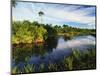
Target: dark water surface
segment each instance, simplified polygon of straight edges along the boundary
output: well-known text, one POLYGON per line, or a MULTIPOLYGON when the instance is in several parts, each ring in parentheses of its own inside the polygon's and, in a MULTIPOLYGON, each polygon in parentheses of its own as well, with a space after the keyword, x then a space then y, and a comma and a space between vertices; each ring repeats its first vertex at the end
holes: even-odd
POLYGON ((38 70, 39 65, 43 63, 44 64, 46 65, 44 66, 48 66, 49 63, 54 63, 59 62, 64 59, 65 56, 69 56, 71 54, 72 50, 73 49, 77 49, 82 51, 86 51, 86 49, 93 47, 95 48, 95 37, 94 37, 90 35, 86 36, 77 36, 69 40, 67 40, 67 39, 63 37, 55 38, 49 38, 44 45, 43 43, 42 43, 34 45, 33 44, 19 45, 13 46, 12 52, 13 54, 12 67, 17 66, 20 68, 22 68, 25 66, 23 65, 30 64, 34 64, 38 70))

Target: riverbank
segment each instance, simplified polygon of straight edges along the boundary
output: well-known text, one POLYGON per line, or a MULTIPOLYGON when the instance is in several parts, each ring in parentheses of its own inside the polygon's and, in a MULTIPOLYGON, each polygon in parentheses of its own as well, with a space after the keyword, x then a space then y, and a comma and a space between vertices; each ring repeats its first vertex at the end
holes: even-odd
POLYGON ((74 36, 81 34, 86 35, 91 35, 96 36, 95 33, 96 35, 96 30, 94 29, 83 29, 79 28, 71 27, 67 25, 59 26, 55 25, 57 26, 53 26, 50 24, 40 24, 37 22, 30 22, 27 20, 23 21, 13 21, 12 24, 12 39, 11 37, 12 44, 28 43, 32 43, 36 42, 36 43, 40 42, 44 42, 48 37, 54 36, 56 37, 60 35, 64 35, 66 39, 67 38, 70 39, 74 36))

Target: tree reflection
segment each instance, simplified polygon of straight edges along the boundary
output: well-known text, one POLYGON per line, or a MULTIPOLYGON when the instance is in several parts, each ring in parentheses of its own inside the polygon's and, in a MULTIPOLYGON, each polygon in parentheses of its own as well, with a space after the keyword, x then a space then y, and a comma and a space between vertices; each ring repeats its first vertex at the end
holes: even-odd
POLYGON ((20 62, 25 62, 23 63, 27 62, 28 62, 28 61, 31 57, 32 56, 41 56, 39 57, 44 58, 45 54, 47 53, 51 53, 53 50, 53 48, 56 48, 57 44, 57 40, 58 42, 57 38, 51 37, 53 38, 48 38, 45 43, 29 44, 25 44, 13 45, 13 52, 12 50, 13 55, 13 59, 14 59, 16 64, 18 64, 20 62))
POLYGON ((53 48, 56 48, 58 40, 58 38, 54 37, 50 37, 52 38, 48 38, 46 41, 46 49, 49 53, 52 52, 53 48))

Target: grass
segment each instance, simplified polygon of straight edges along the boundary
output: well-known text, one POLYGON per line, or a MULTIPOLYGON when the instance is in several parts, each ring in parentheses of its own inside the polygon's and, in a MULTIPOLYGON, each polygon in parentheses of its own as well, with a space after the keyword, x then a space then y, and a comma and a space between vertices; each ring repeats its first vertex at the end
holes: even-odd
POLYGON ((70 56, 70 57, 64 59, 64 63, 66 68, 66 70, 73 70, 73 57, 70 56))
MULTIPOLYGON (((96 67, 96 51, 93 49, 89 49, 85 52, 80 52, 79 50, 75 49, 71 50, 73 51, 71 55, 68 57, 64 57, 64 59, 59 63, 60 62, 56 63, 49 63, 48 67, 47 68, 49 69, 45 69, 45 64, 44 63, 40 64, 39 69, 38 73, 39 72, 44 72, 49 71, 47 72, 60 71, 65 71, 78 70, 93 69, 97 68, 96 67)), ((33 65, 29 65, 29 63, 27 66, 26 64, 22 70, 17 67, 17 66, 13 68, 12 69, 12 73, 15 73, 13 74, 18 73, 28 73, 37 72, 35 68, 36 68, 34 64, 33 65)))

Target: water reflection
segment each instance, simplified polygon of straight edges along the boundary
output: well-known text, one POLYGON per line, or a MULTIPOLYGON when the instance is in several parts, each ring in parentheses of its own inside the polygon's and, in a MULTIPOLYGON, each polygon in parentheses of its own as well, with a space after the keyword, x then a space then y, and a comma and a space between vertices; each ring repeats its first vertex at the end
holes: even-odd
POLYGON ((56 48, 58 42, 58 38, 48 38, 46 41, 46 48, 45 46, 46 49, 49 53, 53 51, 52 50, 56 48))
POLYGON ((41 56, 39 57, 44 58, 45 55, 52 52, 54 48, 56 48, 58 40, 57 42, 57 38, 48 38, 45 43, 31 44, 24 44, 14 45, 13 48, 13 61, 14 59, 17 64, 19 63, 17 62, 24 62, 28 61, 28 59, 32 56, 36 57, 41 56))
POLYGON ((37 70, 39 66, 42 62, 43 64, 44 62, 45 66, 49 64, 50 63, 60 62, 60 60, 63 60, 64 56, 69 56, 72 51, 72 48, 76 48, 80 50, 85 50, 86 48, 95 47, 95 37, 88 35, 90 36, 77 36, 72 39, 68 40, 66 40, 62 37, 54 38, 48 38, 46 41, 46 43, 32 44, 24 44, 23 46, 23 44, 15 46, 13 46, 13 62, 14 66, 16 65, 20 67, 22 67, 26 64, 28 63, 29 64, 35 64, 33 65, 37 66, 37 70))
POLYGON ((58 44, 56 50, 59 50, 71 48, 81 48, 81 46, 84 50, 84 48, 89 46, 90 45, 95 45, 95 37, 88 35, 90 36, 77 36, 70 40, 67 41, 63 41, 65 40, 61 37, 58 42, 58 44))

